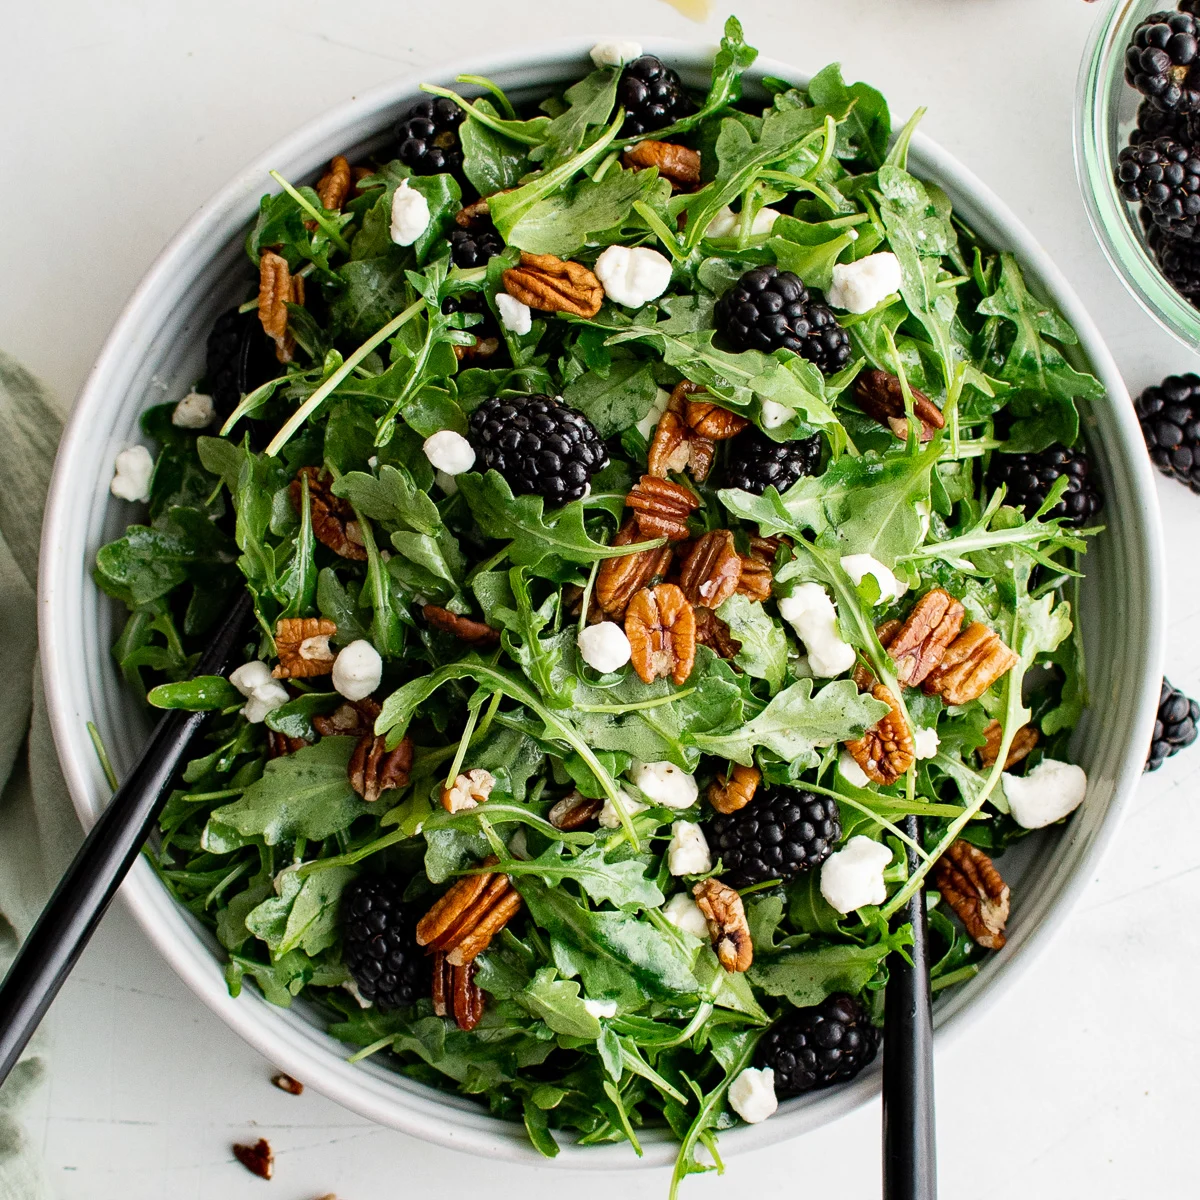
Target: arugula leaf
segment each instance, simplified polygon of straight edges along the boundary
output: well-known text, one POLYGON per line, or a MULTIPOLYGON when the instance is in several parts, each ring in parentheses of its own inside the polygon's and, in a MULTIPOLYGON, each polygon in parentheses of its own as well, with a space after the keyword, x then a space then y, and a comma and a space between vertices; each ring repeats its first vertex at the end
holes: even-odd
POLYGON ((609 119, 616 103, 617 86, 622 72, 616 67, 602 67, 595 70, 563 92, 564 111, 552 119, 545 128, 544 141, 530 152, 530 157, 548 166, 552 166, 576 153, 584 143, 591 127, 604 125, 609 119))
POLYGON ((519 180, 530 168, 525 144, 511 139, 483 122, 475 113, 493 117, 499 116, 495 107, 486 97, 475 101, 474 112, 468 113, 458 131, 464 157, 463 170, 468 180, 481 196, 486 196, 515 187, 519 180))
POLYGON ((786 670, 788 650, 787 637, 781 625, 766 613, 762 605, 740 594, 735 594, 722 603, 716 611, 718 616, 728 623, 732 635, 742 644, 734 660, 749 676, 766 680, 773 694, 782 686, 786 670))
POLYGON ((580 994, 580 985, 577 981, 559 978, 557 970, 552 967, 544 967, 538 970, 528 985, 512 997, 533 1016, 544 1021, 554 1032, 585 1040, 597 1040, 602 1031, 599 1019, 588 1011, 580 994))
POLYGON ((601 438, 608 438, 638 423, 648 415, 657 400, 658 385, 650 364, 632 359, 614 361, 606 372, 588 371, 576 378, 563 392, 563 399, 569 406, 583 412, 595 427, 601 438))
POLYGON ((294 870, 281 873, 279 895, 264 900, 245 917, 245 925, 250 932, 268 945, 273 961, 298 948, 312 957, 336 943, 338 935, 338 907, 342 891, 355 874, 353 868, 341 866, 313 873, 302 879, 294 870))
POLYGON ((578 883, 591 899, 599 903, 607 901, 619 908, 659 908, 666 898, 655 882, 646 877, 647 864, 636 857, 611 861, 606 856, 606 846, 595 842, 572 857, 562 856, 558 847, 552 845, 537 858, 526 862, 504 861, 501 868, 512 876, 529 875, 535 876, 548 886, 555 887, 565 879, 578 883))
POLYGON ((851 160, 861 160, 876 168, 882 165, 886 156, 891 133, 891 118, 887 103, 881 93, 863 82, 845 85, 839 63, 828 66, 813 76, 806 90, 812 105, 832 111, 846 111, 847 115, 838 127, 838 155, 851 160))
POLYGON ((149 692, 146 699, 154 707, 164 709, 178 709, 195 712, 217 710, 240 704, 243 697, 228 680, 220 676, 197 676, 189 680, 160 685, 149 692))

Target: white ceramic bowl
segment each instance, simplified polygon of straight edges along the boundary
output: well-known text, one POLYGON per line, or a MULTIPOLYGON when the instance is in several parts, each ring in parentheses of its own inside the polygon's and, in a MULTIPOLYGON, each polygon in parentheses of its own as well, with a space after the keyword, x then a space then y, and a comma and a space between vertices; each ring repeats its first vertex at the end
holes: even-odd
MULTIPOLYGON (((450 84, 458 73, 484 73, 519 98, 586 72, 591 39, 404 77, 319 119, 254 162, 197 213, 151 268, 114 328, 74 410, 59 453, 48 505, 41 551, 41 653, 57 748, 80 820, 90 826, 109 793, 84 725, 94 720, 120 774, 132 764, 149 724, 121 683, 109 651, 124 614, 92 584, 89 573, 97 547, 120 534, 134 510, 107 493, 115 453, 138 440, 137 417, 146 406, 184 395, 202 370, 204 340, 213 319, 245 285, 242 240, 273 167, 295 181, 315 177, 333 154, 347 152, 352 160, 386 142, 390 124, 417 95, 422 78, 450 84)), ((1015 896, 1008 943, 970 982, 939 999, 936 1016, 939 1031, 965 1026, 1047 939, 1088 877, 1141 773, 1159 694, 1163 637, 1160 529, 1153 479, 1128 394, 1094 325, 1057 269, 1006 206, 949 155, 918 134, 911 155, 916 173, 941 184, 959 212, 992 245, 1015 252, 1035 288, 1054 301, 1080 334, 1077 358, 1102 379, 1109 398, 1084 415, 1087 435, 1107 492, 1106 531, 1088 555, 1083 618, 1093 704, 1077 732, 1075 752, 1091 778, 1088 800, 1066 828, 1031 838, 1003 860, 1015 896)), ((434 1142, 496 1158, 544 1162, 528 1143, 522 1127, 496 1120, 472 1102, 406 1080, 375 1060, 352 1066, 347 1048, 327 1035, 302 1004, 285 1011, 269 1005, 249 986, 237 1001, 227 996, 218 944, 169 896, 147 863, 139 859, 123 889, 124 899, 172 967, 210 1008, 281 1069, 366 1117, 434 1142)), ((792 1137, 833 1119, 878 1093, 879 1062, 850 1085, 787 1102, 772 1120, 722 1135, 726 1154, 792 1137)), ((640 1160, 627 1147, 565 1148, 555 1165, 600 1168, 657 1166, 672 1160, 676 1149, 668 1137, 650 1135, 640 1160)), ((712 49, 662 41, 646 46, 676 66, 692 86, 706 83, 712 49)), ((784 63, 760 59, 750 77, 766 74, 805 81, 784 63)))

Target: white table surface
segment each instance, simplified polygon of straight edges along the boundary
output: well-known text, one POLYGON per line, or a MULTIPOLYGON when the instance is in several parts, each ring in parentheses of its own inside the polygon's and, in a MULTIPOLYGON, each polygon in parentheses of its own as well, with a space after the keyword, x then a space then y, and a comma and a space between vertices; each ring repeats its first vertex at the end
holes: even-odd
MULTIPOLYGON (((715 40, 719 21, 698 28, 655 0, 399 3, 395 0, 209 0, 203 5, 157 0, 53 0, 5 7, 6 63, 0 75, 0 160, 5 166, 4 286, 0 288, 0 343, 65 397, 74 396, 119 309, 154 256, 196 206, 252 156, 314 115, 401 71, 542 36, 645 33, 715 40)), ((1144 780, 1118 843, 1051 944, 985 1018, 937 1054, 942 1195, 952 1200, 1055 1196, 1059 1200, 1195 1196, 1196 913, 1200 867, 1199 748, 1144 780)), ((665 1198, 666 1173, 567 1175, 549 1168, 497 1167, 368 1124, 310 1091, 296 1099, 269 1086, 271 1067, 190 996, 118 903, 55 1004, 53 1073, 29 1118, 61 1197, 106 1200, 274 1197, 309 1200, 333 1191, 343 1200, 468 1194, 548 1200, 569 1189, 575 1200, 665 1198), (277 1173, 269 1191, 231 1158, 230 1143, 262 1135, 275 1147, 277 1173)), ((809 71, 840 58, 848 76, 880 86, 901 120, 919 103, 930 107, 923 127, 1002 195, 1052 254, 1091 310, 1134 392, 1170 372, 1196 368, 1196 359, 1153 325, 1112 275, 1088 228, 1070 156, 1077 61, 1098 8, 1078 0, 739 0, 750 42, 809 71)), ((878 1109, 873 1105, 800 1141, 729 1161, 726 1177, 694 1177, 684 1192, 697 1200, 729 1195, 878 1197, 878 1109)), ((1193 694, 1200 693, 1195 525, 1200 498, 1163 479, 1158 482, 1167 533, 1191 551, 1170 561, 1171 676, 1193 694)))

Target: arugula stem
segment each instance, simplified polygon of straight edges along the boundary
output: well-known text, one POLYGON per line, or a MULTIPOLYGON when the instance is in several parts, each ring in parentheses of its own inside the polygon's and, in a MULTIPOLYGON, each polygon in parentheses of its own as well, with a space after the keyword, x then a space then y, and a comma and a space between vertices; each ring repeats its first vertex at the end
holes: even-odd
POLYGON ((347 1062, 352 1063, 360 1062, 391 1045, 393 1041, 393 1035, 388 1035, 361 1049, 348 1057, 347 1062))
POLYGON ((401 829, 397 829, 370 842, 356 850, 325 859, 313 860, 298 867, 295 872, 299 877, 304 878, 311 874, 341 866, 351 866, 376 853, 405 840, 410 836, 401 829))
POLYGON ((468 114, 488 128, 510 139, 532 147, 543 143, 544 137, 540 132, 531 132, 513 126, 524 126, 530 122, 515 120, 505 120, 484 112, 453 90, 436 85, 424 83, 420 89, 430 94, 451 99, 468 114))
MULTIPOLYGON (((478 717, 480 705, 468 702, 468 715, 464 730, 459 740, 457 751, 446 776, 445 783, 445 788, 451 788, 460 771, 471 740, 478 717)), ((496 700, 500 694, 495 692, 492 700, 496 700)))
POLYGON ((970 979, 979 973, 980 964, 974 963, 963 967, 932 980, 930 984, 931 992, 936 992, 945 988, 970 979))
POLYGON ((603 713, 618 714, 630 712, 647 710, 674 703, 690 695, 696 691, 696 687, 684 689, 663 697, 654 698, 622 705, 595 705, 573 704, 573 708, 578 711, 590 713, 603 713))
POLYGON ((111 790, 115 792, 119 786, 119 780, 113 768, 97 726, 91 721, 87 721, 86 726, 89 736, 103 772, 111 790))
POLYGON ((639 200, 634 202, 633 208, 643 219, 675 261, 679 263, 685 262, 688 256, 688 251, 681 248, 676 237, 653 209, 643 201, 639 200))
POLYGON ((335 245, 344 253, 350 254, 350 245, 342 236, 338 227, 329 222, 321 210, 312 205, 301 193, 275 170, 270 170, 269 174, 284 190, 321 228, 335 245))
POLYGON ((517 117, 515 109, 502 89, 495 82, 483 76, 467 74, 455 77, 457 83, 480 87, 490 92, 499 104, 507 119, 516 121, 517 117))

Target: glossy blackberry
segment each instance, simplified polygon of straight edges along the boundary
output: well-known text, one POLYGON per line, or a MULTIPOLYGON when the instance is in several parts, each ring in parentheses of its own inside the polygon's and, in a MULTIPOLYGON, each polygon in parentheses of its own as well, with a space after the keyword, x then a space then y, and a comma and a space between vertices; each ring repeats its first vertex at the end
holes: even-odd
POLYGON ((768 353, 783 347, 813 362, 825 374, 834 373, 846 364, 850 355, 850 339, 818 292, 810 292, 798 276, 790 272, 782 272, 773 264, 747 271, 716 305, 716 324, 739 351, 753 349, 768 353))
POLYGON ((623 137, 653 132, 668 126, 693 112, 693 105, 683 86, 678 74, 653 55, 643 55, 627 65, 622 72, 617 88, 617 101, 625 110, 626 116, 621 132, 623 137))
POLYGON ((371 1001, 382 1011, 409 1005, 430 991, 431 983, 429 960, 415 941, 416 917, 402 905, 403 885, 395 879, 361 876, 348 884, 341 898, 342 951, 343 961, 363 997, 371 1001))
POLYGON ((1056 444, 1040 452, 1024 454, 993 454, 988 475, 988 485, 992 491, 1002 484, 1006 487, 1005 504, 1022 508, 1029 517, 1039 508, 1057 479, 1064 474, 1068 477, 1067 489, 1058 503, 1042 519, 1063 517, 1068 525, 1086 525, 1103 508, 1103 496, 1091 474, 1090 460, 1083 448, 1072 449, 1056 444))
POLYGON ((456 228, 450 231, 448 237, 453 263, 460 268, 467 269, 486 265, 490 258, 503 252, 505 244, 498 231, 491 224, 479 229, 468 229, 456 228))
POLYGON ((1147 97, 1159 108, 1169 112, 1188 113, 1200 110, 1200 73, 1197 69, 1200 50, 1196 16, 1186 12, 1158 12, 1148 17, 1137 27, 1125 55, 1125 81, 1147 97))
POLYGON ((819 464, 821 453, 821 439, 819 434, 798 441, 776 442, 752 425, 731 441, 724 469, 724 487, 739 488, 757 495, 763 494, 768 486, 773 486, 781 493, 803 476, 812 475, 819 464))
POLYGON ((1158 385, 1146 388, 1136 402, 1136 409, 1150 456, 1160 471, 1183 482, 1196 492, 1200 494, 1200 376, 1191 373, 1179 376, 1169 376, 1158 385))
POLYGON ((224 419, 231 414, 245 394, 283 372, 273 353, 273 346, 264 333, 256 312, 241 313, 234 307, 218 317, 207 339, 205 376, 206 384, 218 415, 224 419))
POLYGON ((1194 305, 1200 305, 1200 240, 1175 239, 1149 220, 1147 232, 1147 243, 1163 276, 1172 287, 1194 305))
POLYGON ((1200 704, 1190 699, 1163 678, 1160 699, 1151 747, 1144 770, 1148 772, 1158 769, 1165 760, 1196 741, 1200 722, 1200 704))
POLYGON ((1159 138, 1154 141, 1125 147, 1120 153, 1115 171, 1116 182, 1126 200, 1134 203, 1141 202, 1159 228, 1177 238, 1191 239, 1200 235, 1200 151, 1167 138, 1159 138))
POLYGON ((579 499, 585 494, 592 476, 609 464, 609 456, 596 430, 583 414, 547 396, 533 395, 488 399, 470 416, 469 433, 483 470, 493 469, 502 474, 516 495, 538 494, 555 506, 579 499))
POLYGON ((832 798, 789 787, 777 786, 757 793, 751 803, 733 813, 716 815, 710 822, 706 831, 714 859, 720 857, 724 870, 722 881, 738 889, 773 879, 787 879, 817 866, 829 857, 842 833, 837 805, 832 798))
POLYGON ((463 164, 463 154, 458 130, 465 114, 454 102, 444 96, 419 102, 406 112, 396 127, 398 158, 417 175, 428 175, 446 172, 459 172, 463 164))
POLYGON ((1149 100, 1143 100, 1138 109, 1135 127, 1131 130, 1128 139, 1130 145, 1136 145, 1165 137, 1187 144, 1200 140, 1196 135, 1200 130, 1200 121, 1196 116, 1162 111, 1149 100))
POLYGON ((758 1066, 773 1068, 776 1094, 782 1099, 851 1079, 874 1059, 879 1045, 879 1033, 858 1001, 845 993, 834 993, 815 1006, 802 1008, 772 1025, 755 1050, 758 1066))

